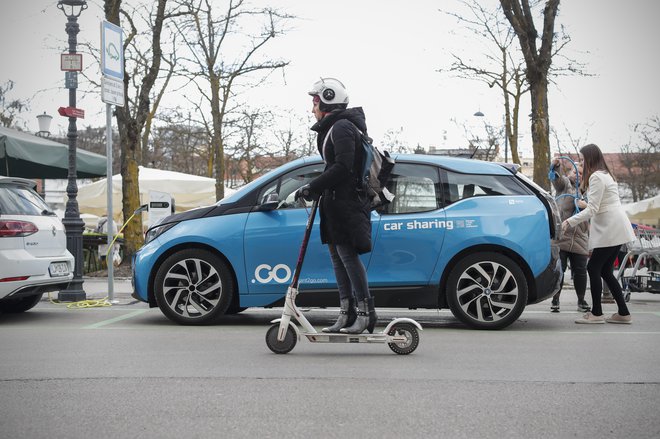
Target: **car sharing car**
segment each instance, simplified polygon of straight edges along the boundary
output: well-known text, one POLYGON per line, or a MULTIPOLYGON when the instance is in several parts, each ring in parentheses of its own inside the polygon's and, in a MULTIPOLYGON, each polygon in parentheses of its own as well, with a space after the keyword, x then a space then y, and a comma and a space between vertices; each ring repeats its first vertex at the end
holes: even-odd
POLYGON ((23 312, 32 308, 41 300, 43 293, 65 289, 73 277, 74 256, 67 250, 65 231, 62 223, 35 190, 36 182, 27 179, 0 176, 0 312, 11 313, 23 312))
MULTIPOLYGON (((396 196, 392 202, 372 212, 372 251, 361 256, 368 272, 369 286, 377 307, 416 308, 449 308, 456 318, 473 328, 500 329, 514 323, 527 305, 545 300, 557 291, 561 274, 556 238, 560 231, 560 222, 555 202, 549 194, 511 166, 473 160, 427 155, 398 155, 387 188, 396 196)), ((133 266, 134 297, 157 307, 174 322, 189 325, 211 323, 223 315, 240 312, 248 307, 280 307, 295 266, 311 203, 294 199, 295 190, 322 173, 324 166, 320 156, 295 160, 265 174, 214 205, 169 216, 146 231, 144 246, 134 255, 133 266)), ((336 306, 336 283, 327 250, 320 242, 317 217, 300 277, 298 304, 304 306, 336 306)))

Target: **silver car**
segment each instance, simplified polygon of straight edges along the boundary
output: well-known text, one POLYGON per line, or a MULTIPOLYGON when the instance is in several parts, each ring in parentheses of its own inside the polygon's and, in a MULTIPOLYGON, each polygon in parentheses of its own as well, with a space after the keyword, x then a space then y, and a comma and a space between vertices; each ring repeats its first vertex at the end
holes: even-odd
POLYGON ((44 292, 57 291, 65 289, 73 277, 74 256, 67 250, 65 231, 62 223, 35 190, 36 185, 34 181, 20 178, 0 176, 0 313, 16 313, 26 311, 38 304, 44 292))

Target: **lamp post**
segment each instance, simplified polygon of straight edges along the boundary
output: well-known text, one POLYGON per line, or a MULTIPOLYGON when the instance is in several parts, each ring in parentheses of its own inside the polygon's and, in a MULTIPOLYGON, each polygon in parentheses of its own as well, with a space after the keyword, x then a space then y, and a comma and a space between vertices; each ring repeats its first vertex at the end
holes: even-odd
MULTIPOLYGON (((82 287, 83 281, 82 277, 83 271, 82 233, 84 229, 84 223, 80 217, 77 199, 78 188, 77 187, 76 150, 77 132, 76 117, 69 117, 69 122, 67 136, 69 149, 68 154, 68 184, 66 189, 68 198, 65 209, 63 221, 65 228, 67 240, 67 248, 74 257, 74 277, 65 290, 60 291, 58 297, 59 301, 76 301, 85 300, 86 294, 82 287)), ((78 17, 87 7, 87 0, 59 0, 57 6, 67 16, 66 31, 68 36, 69 50, 70 55, 76 53, 77 37, 79 30, 78 17)), ((76 85, 67 84, 69 91, 69 107, 76 108, 76 85)))

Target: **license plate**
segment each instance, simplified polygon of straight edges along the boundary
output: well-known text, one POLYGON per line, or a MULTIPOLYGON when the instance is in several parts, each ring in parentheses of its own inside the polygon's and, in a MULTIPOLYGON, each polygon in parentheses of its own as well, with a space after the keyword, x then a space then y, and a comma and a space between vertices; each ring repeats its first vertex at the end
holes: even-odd
POLYGON ((65 262, 54 262, 50 264, 49 268, 49 272, 52 277, 68 276, 69 272, 69 267, 67 263, 65 262))

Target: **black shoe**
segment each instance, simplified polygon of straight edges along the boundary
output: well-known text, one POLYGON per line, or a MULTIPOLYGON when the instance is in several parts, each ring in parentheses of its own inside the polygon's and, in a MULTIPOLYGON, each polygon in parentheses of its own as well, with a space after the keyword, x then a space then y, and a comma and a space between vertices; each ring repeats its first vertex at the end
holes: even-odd
POLYGON ((585 313, 590 311, 591 309, 587 302, 584 300, 579 300, 578 303, 577 307, 577 311, 580 312, 585 313))
POLYGON ((551 308, 551 312, 555 313, 559 313, 560 311, 559 299, 552 298, 551 308))
POLYGON ((375 325, 376 325, 377 321, 377 315, 375 311, 374 300, 373 296, 367 299, 368 317, 368 323, 367 328, 366 328, 369 333, 373 333, 375 325))

